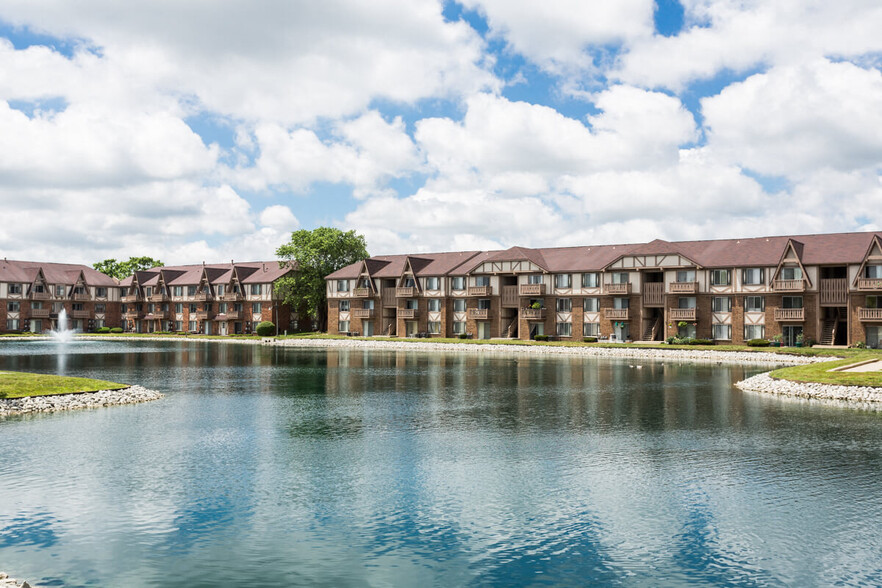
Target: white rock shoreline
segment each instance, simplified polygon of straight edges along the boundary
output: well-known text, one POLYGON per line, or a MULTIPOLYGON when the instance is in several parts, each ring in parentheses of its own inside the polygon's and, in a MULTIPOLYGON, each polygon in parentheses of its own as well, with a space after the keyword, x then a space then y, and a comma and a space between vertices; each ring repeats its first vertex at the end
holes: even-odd
POLYGON ((745 391, 794 397, 815 400, 824 400, 845 401, 859 403, 882 403, 882 388, 877 387, 835 385, 816 383, 804 383, 781 379, 772 378, 768 373, 762 373, 734 384, 740 389, 745 391))
POLYGON ((139 386, 133 386, 118 390, 105 390, 93 392, 65 394, 45 396, 37 396, 9 399, 0 399, 0 418, 10 416, 30 414, 96 408, 110 406, 141 403, 156 400, 163 397, 162 393, 139 386))
POLYGON ((8 576, 7 574, 0 572, 0 588, 38 588, 38 587, 25 581, 19 581, 15 579, 8 576))

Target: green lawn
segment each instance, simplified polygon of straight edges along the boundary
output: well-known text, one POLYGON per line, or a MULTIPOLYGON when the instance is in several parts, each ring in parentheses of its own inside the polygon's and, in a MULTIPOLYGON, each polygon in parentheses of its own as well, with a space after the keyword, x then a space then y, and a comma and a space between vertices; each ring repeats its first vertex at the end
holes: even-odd
POLYGON ((101 390, 128 388, 126 384, 84 378, 66 377, 30 373, 1 371, 0 376, 0 397, 9 399, 36 396, 90 392, 101 390))
POLYGON ((804 382, 854 386, 867 386, 882 387, 882 372, 834 372, 828 371, 834 368, 859 362, 863 360, 874 359, 882 359, 882 354, 875 350, 848 350, 857 352, 840 361, 827 362, 784 368, 770 372, 770 376, 777 379, 784 379, 797 382, 804 382))

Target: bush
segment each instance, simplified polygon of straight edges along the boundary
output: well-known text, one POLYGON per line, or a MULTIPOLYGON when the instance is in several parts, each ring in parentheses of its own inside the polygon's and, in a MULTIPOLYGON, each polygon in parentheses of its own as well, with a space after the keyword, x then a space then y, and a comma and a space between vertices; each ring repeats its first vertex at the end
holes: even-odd
POLYGON ((276 326, 272 322, 268 321, 263 321, 258 324, 255 330, 257 334, 262 337, 268 337, 276 335, 276 326))
POLYGON ((105 326, 106 327, 101 327, 97 329, 96 329, 95 333, 103 334, 110 333, 111 329, 110 328, 105 326))
POLYGON ((770 343, 768 340, 762 339, 752 339, 747 342, 747 345, 753 347, 768 347, 770 343))
POLYGON ((687 340, 686 344, 691 345, 712 345, 714 344, 713 340, 703 339, 691 338, 687 340))
POLYGON ((110 329, 110 333, 118 334, 123 332, 123 329, 120 327, 115 327, 110 329))
POLYGON ((665 343, 670 345, 675 344, 674 342, 678 339, 674 336, 670 336, 665 339, 665 343))
POLYGON ((588 343, 595 343, 598 341, 597 337, 593 336, 588 336, 583 338, 583 342, 588 343))
POLYGON ((538 334, 534 336, 534 340, 539 341, 548 341, 549 337, 550 336, 542 334, 538 334))
POLYGON ((864 349, 867 347, 866 346, 865 342, 861 341, 858 341, 852 345, 852 347, 860 349, 864 349))
POLYGON ((459 340, 460 339, 469 339, 471 338, 471 334, 469 333, 462 333, 458 335, 459 340))

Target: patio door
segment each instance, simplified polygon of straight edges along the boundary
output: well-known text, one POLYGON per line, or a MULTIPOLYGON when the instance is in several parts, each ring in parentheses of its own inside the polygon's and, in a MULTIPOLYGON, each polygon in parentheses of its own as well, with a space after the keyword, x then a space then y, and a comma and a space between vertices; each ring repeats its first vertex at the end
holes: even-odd
POLYGON ((373 321, 363 321, 362 324, 363 333, 361 334, 364 336, 369 337, 374 335, 374 326, 373 321))
POLYGON ((793 347, 795 346, 798 338, 802 334, 803 328, 802 326, 783 326, 783 346, 793 347))
POLYGON ((477 335, 478 339, 490 339, 490 323, 486 321, 477 322, 477 335))

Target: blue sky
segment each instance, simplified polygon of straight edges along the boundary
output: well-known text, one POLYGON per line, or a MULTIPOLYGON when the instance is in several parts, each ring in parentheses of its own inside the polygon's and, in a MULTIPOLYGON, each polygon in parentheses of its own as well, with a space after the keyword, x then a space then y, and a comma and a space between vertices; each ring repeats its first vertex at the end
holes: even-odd
POLYGON ((808 6, 796 0, 620 0, 549 0, 380 1, 330 0, 320 5, 267 0, 258 11, 231 0, 176 2, 131 2, 126 11, 107 10, 104 0, 85 0, 76 8, 61 0, 8 0, 0 8, 0 197, 7 222, 0 229, 0 253, 7 257, 82 261, 150 254, 171 263, 215 259, 269 258, 292 230, 330 224, 364 233, 374 254, 409 251, 560 245, 882 229, 881 69, 882 9, 870 0, 808 6))

